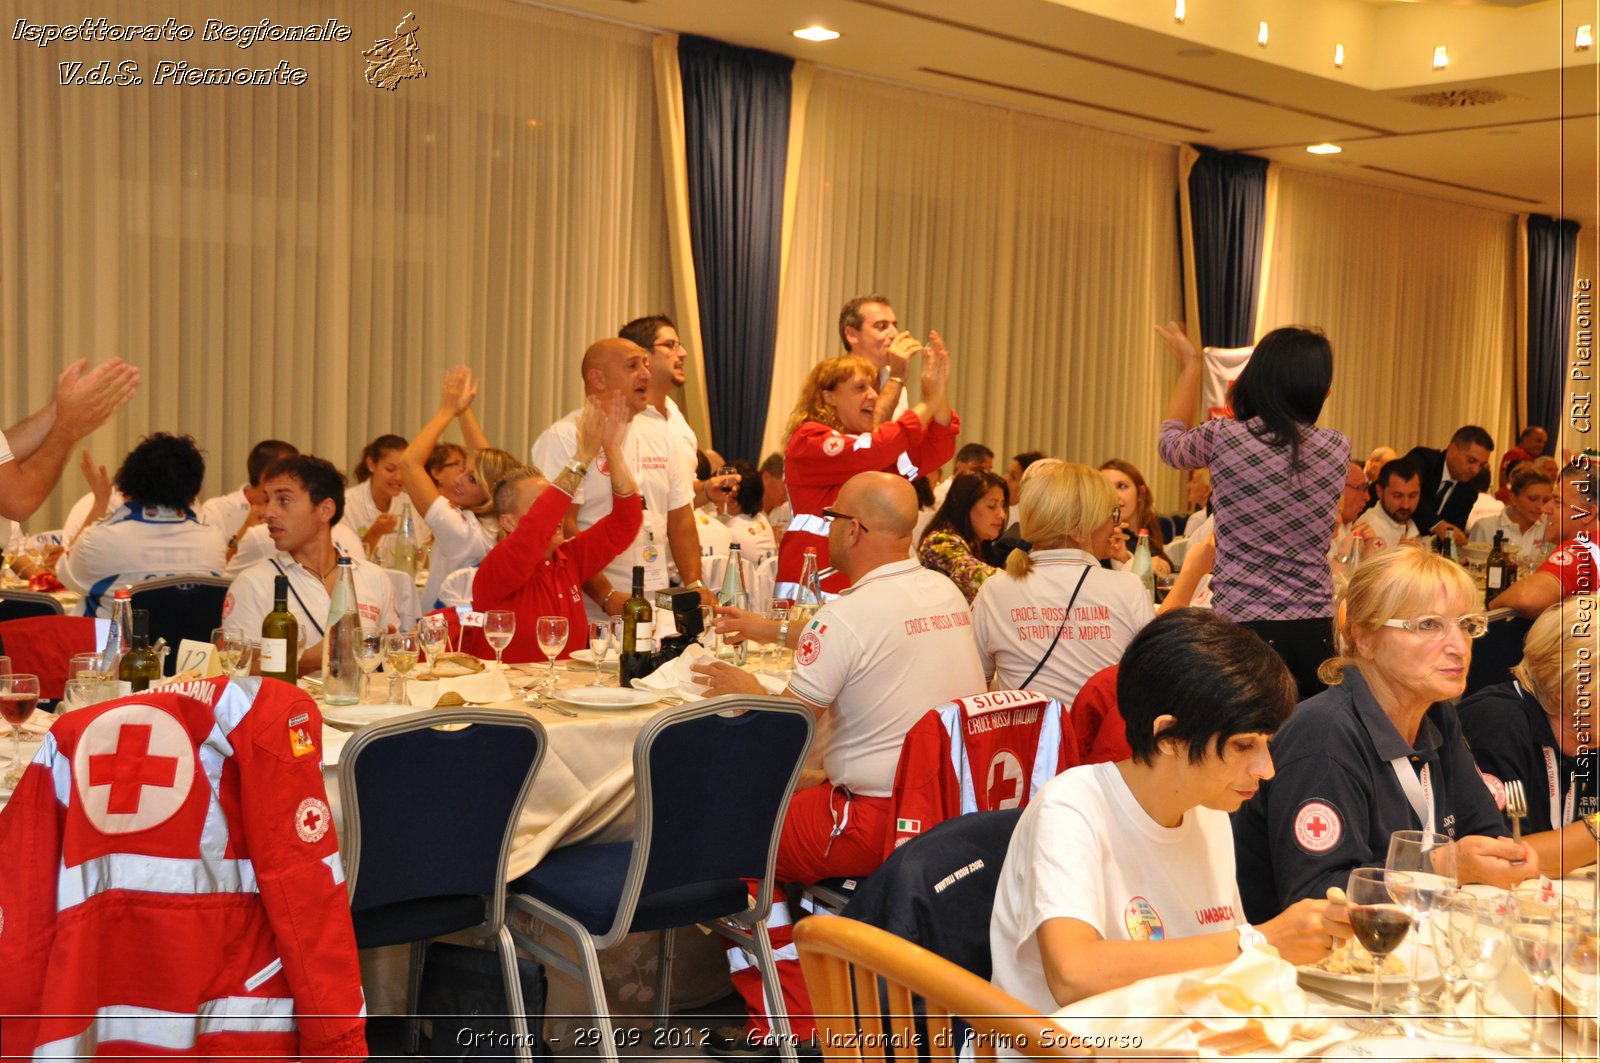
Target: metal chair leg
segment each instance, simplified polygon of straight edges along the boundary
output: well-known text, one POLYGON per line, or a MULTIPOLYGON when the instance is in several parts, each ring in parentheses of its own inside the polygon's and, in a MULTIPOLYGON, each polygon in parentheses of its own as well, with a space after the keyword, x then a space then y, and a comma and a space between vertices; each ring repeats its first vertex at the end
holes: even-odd
POLYGON ((408 979, 407 1004, 408 1016, 406 1024, 406 1051, 408 1055, 415 1055, 419 1053, 421 1020, 417 1013, 420 993, 423 964, 427 941, 415 941, 410 944, 408 979))
MULTIPOLYGON (((526 1006, 521 990, 516 948, 509 928, 502 925, 496 935, 496 943, 501 963, 508 1010, 514 1037, 517 1057, 521 1063, 533 1063, 532 1039, 526 1013, 526 1006)), ((542 1015, 540 1032, 542 1034, 542 1015)))
POLYGON ((768 1018, 781 1058, 787 1063, 799 1063, 796 1045, 788 1017, 787 1008, 765 920, 753 924, 750 932, 768 1006, 768 1018))
POLYGON ((654 1017, 654 1030, 659 1032, 665 1029, 670 1016, 671 976, 675 951, 674 928, 662 929, 658 952, 658 971, 656 993, 656 1005, 654 1017))

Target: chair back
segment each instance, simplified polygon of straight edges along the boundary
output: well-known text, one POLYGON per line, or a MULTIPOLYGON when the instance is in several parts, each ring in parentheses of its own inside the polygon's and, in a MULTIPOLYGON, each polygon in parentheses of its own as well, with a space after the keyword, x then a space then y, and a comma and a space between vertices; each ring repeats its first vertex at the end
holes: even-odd
MULTIPOLYGON (((132 585, 131 608, 148 610, 149 616, 149 634, 152 645, 160 637, 175 652, 183 638, 209 644, 212 631, 221 624, 223 604, 231 582, 225 578, 193 575, 178 575, 142 581, 132 585)), ((257 634, 246 631, 247 637, 257 634)))
POLYGON ((634 755, 638 816, 634 854, 615 926, 628 926, 639 897, 663 893, 680 886, 725 879, 761 880, 756 906, 746 916, 763 920, 770 903, 779 828, 811 742, 813 727, 811 712, 792 699, 731 694, 664 710, 652 718, 636 739, 634 755))
POLYGON ((497 915, 504 910, 507 861, 519 816, 547 747, 545 732, 538 722, 521 712, 477 708, 417 713, 364 729, 348 742, 340 756, 339 784, 343 821, 342 848, 353 912, 424 898, 478 895, 493 898, 488 912, 497 915))
POLYGON ((64 608, 61 602, 53 595, 43 592, 16 590, 8 590, 0 594, 0 622, 27 618, 64 615, 64 608))
POLYGON ((1491 612, 1489 626, 1484 636, 1473 643, 1464 696, 1491 685, 1508 681, 1511 677, 1511 669, 1522 660, 1525 641, 1533 621, 1506 609, 1498 609, 1491 612))
POLYGON ((64 695, 68 668, 73 655, 101 650, 97 642, 98 623, 92 618, 48 614, 0 621, 0 653, 11 656, 14 671, 35 674, 39 677, 41 698, 59 701, 64 695))
POLYGON ((997 1044, 1010 1044, 1021 1057, 1043 1059, 1080 1058, 1094 1054, 1089 1050, 1068 1047, 1065 1028, 981 978, 912 943, 883 930, 843 917, 821 917, 803 920, 794 926, 794 937, 827 1060, 884 1060, 884 1046, 909 1046, 922 1046, 904 1053, 907 1059, 965 1057, 952 1030, 952 1017, 962 1018, 973 1028, 973 1056, 980 1060, 994 1060, 997 1044), (1047 1028, 1060 1036, 1048 1039, 1040 1038, 1047 1028))

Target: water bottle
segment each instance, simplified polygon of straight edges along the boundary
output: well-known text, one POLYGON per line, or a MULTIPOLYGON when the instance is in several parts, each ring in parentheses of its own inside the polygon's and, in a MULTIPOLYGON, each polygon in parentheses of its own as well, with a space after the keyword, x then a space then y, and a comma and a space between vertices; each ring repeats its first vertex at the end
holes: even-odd
POLYGON ((823 603, 820 581, 817 555, 814 547, 807 547, 804 552, 802 572, 795 600, 789 612, 789 618, 792 630, 803 630, 823 603))
POLYGON ((352 705, 359 703, 362 673, 357 660, 356 649, 361 633, 358 601, 355 588, 353 562, 348 556, 338 558, 338 571, 331 594, 322 655, 323 684, 323 701, 329 705, 352 705))
POLYGON ((1137 543, 1131 562, 1131 571, 1138 576, 1144 587, 1146 595, 1155 601, 1155 582, 1152 564, 1148 530, 1140 528, 1137 543))
POLYGON ((121 657, 130 650, 132 626, 131 586, 124 586, 115 589, 107 639, 102 652, 99 670, 112 680, 117 679, 121 657))
POLYGON ((412 511, 410 502, 403 502, 397 530, 392 550, 391 567, 405 572, 414 579, 418 569, 418 548, 412 511))

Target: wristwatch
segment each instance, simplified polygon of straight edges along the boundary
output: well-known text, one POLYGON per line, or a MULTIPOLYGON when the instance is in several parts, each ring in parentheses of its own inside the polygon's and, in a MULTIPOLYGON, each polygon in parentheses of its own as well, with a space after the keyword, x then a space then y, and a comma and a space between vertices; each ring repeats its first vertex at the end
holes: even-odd
POLYGON ((585 477, 588 469, 588 465, 575 459, 567 462, 563 467, 563 471, 570 472, 581 479, 585 477))
POLYGON ((1236 928, 1238 935, 1241 954, 1249 951, 1251 947, 1258 945, 1268 945, 1267 937, 1248 923, 1240 923, 1236 928))

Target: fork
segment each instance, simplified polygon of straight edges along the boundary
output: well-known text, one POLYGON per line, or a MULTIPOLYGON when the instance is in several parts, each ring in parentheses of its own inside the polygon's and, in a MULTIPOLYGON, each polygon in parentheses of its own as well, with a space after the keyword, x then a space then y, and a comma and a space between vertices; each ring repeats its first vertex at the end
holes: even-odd
POLYGON ((523 693, 523 700, 526 705, 536 708, 543 708, 569 718, 578 719, 577 713, 559 705, 546 697, 534 696, 531 688, 523 693))
POLYGON ((1507 780, 1505 784, 1507 812, 1512 821, 1513 839, 1520 844, 1521 840, 1521 821, 1528 813, 1527 800, 1523 782, 1519 780, 1507 780))

